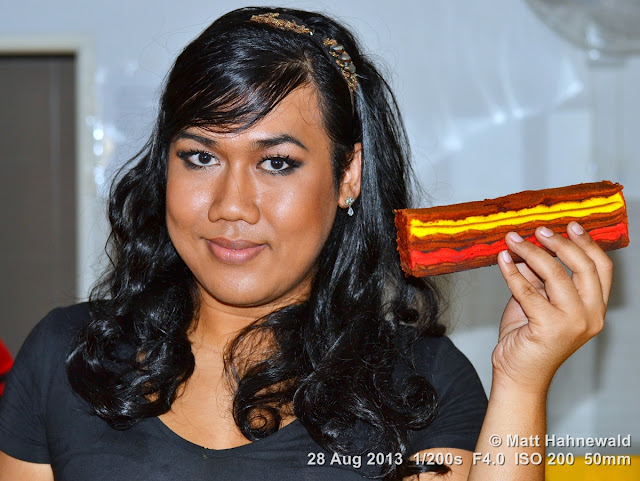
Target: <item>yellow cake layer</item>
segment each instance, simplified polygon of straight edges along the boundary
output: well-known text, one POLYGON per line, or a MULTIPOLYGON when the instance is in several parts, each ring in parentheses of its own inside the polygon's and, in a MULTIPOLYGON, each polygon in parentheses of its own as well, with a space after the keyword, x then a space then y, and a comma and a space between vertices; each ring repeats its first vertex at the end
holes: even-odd
POLYGON ((611 196, 591 198, 581 201, 560 202, 550 206, 540 205, 515 211, 500 212, 484 216, 472 216, 462 219, 453 220, 443 219, 427 222, 414 219, 410 220, 410 234, 417 237, 424 237, 435 234, 455 234, 471 229, 480 231, 493 229, 502 225, 519 225, 536 220, 548 221, 565 217, 573 217, 578 218, 600 213, 610 213, 623 207, 624 203, 622 196, 619 192, 611 196))
MULTIPOLYGON (((545 474, 545 481, 636 481, 640 480, 640 455, 634 455, 624 459, 625 463, 617 462, 621 465, 587 465, 584 457, 575 457, 574 465, 546 465, 545 474)), ((621 461, 620 457, 616 457, 616 460, 621 461)))

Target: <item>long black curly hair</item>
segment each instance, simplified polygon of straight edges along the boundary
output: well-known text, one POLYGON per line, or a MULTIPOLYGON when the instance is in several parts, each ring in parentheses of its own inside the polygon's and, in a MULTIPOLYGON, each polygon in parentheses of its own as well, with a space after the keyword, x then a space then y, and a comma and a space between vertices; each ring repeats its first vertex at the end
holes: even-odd
MULTIPOLYGON (((414 371, 396 369, 408 350, 401 332, 411 326, 413 338, 444 335, 444 327, 438 321, 440 297, 433 283, 403 276, 395 246, 394 209, 409 207, 410 174, 408 141, 393 92, 346 28, 321 14, 290 9, 253 7, 235 10, 218 19, 180 53, 167 79, 154 131, 144 150, 125 167, 112 186, 109 203, 111 266, 89 296, 91 319, 78 338, 67 360, 67 373, 73 389, 90 403, 96 413, 116 429, 126 429, 143 419, 168 412, 179 388, 195 370, 189 335, 199 309, 199 295, 194 276, 177 253, 169 238, 165 217, 168 148, 176 135, 188 127, 201 126, 223 132, 250 127, 270 112, 286 96, 301 85, 313 85, 318 91, 325 128, 332 142, 332 162, 336 189, 350 159, 356 142, 363 143, 361 193, 353 207, 356 214, 350 217, 340 208, 319 260, 308 300, 279 310, 245 328, 228 349, 226 369, 237 385, 233 407, 235 422, 249 441, 263 438, 280 429, 282 408, 289 405, 314 440, 329 451, 348 454, 377 450, 410 456, 407 445, 409 431, 426 427, 436 414, 437 400, 432 384, 414 371), (323 37, 335 39, 346 49, 357 69, 358 86, 353 98, 338 65, 318 39, 323 37), (240 346, 253 335, 269 333, 277 348, 266 357, 241 368, 240 346), (269 11, 292 16, 315 32, 313 37, 250 21, 251 16, 269 11), (356 426, 369 434, 358 440, 352 434, 356 426), (409 373, 398 380, 399 371, 409 373)), ((410 463, 384 466, 380 476, 392 481, 413 472, 410 463)), ((441 470, 448 468, 428 466, 421 469, 441 470)))

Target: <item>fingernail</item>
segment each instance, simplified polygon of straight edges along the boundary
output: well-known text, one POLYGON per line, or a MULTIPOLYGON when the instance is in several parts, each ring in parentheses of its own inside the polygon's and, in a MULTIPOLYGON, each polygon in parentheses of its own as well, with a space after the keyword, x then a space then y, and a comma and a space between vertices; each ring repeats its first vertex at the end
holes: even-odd
POLYGON ((572 224, 571 222, 570 228, 574 234, 575 233, 577 235, 581 235, 585 232, 583 227, 579 224, 577 222, 573 222, 572 224))
POLYGON ((521 236, 514 232, 510 232, 508 235, 512 241, 517 242, 521 242, 524 240, 521 236))
POLYGON ((505 250, 506 251, 501 251, 500 254, 502 257, 503 261, 507 263, 511 263, 512 262, 512 258, 509 253, 509 252, 505 250))
POLYGON ((547 237, 552 237, 554 234, 552 230, 546 227, 542 227, 539 229, 539 233, 544 236, 547 237))

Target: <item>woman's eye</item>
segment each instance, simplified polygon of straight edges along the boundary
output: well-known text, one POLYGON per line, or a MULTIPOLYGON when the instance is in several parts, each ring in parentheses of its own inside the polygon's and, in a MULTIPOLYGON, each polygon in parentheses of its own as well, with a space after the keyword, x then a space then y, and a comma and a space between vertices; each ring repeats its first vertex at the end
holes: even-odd
POLYGON ((280 173, 291 169, 296 167, 297 163, 290 159, 282 157, 269 157, 260 162, 261 168, 269 172, 280 173))
POLYGON ((217 164, 215 157, 211 154, 207 152, 203 151, 183 151, 178 153, 178 156, 187 162, 193 165, 193 166, 204 167, 217 164))

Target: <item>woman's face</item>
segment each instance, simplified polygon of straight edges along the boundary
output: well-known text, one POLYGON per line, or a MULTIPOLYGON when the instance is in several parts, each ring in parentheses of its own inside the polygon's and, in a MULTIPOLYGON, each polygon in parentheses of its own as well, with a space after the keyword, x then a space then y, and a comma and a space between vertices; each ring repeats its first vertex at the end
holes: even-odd
POLYGON ((276 108, 252 127, 237 133, 215 133, 199 128, 189 128, 177 135, 170 147, 167 186, 167 224, 170 237, 178 253, 195 276, 205 300, 239 307, 270 306, 276 307, 299 301, 306 297, 317 259, 331 229, 337 210, 349 196, 356 198, 359 191, 360 157, 359 146, 337 192, 334 185, 331 160, 331 142, 323 126, 315 89, 307 86, 297 89, 280 102, 276 108))

